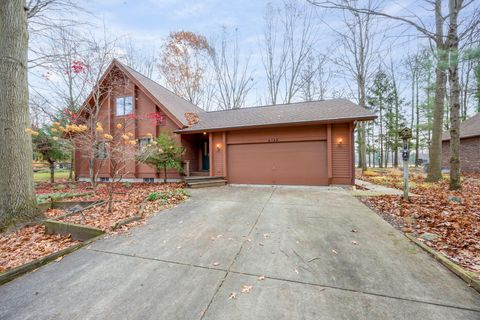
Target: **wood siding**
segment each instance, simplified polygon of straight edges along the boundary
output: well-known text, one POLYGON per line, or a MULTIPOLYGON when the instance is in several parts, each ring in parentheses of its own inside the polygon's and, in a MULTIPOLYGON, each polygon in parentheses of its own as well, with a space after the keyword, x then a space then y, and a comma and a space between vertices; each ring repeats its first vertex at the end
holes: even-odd
MULTIPOLYGON (((99 122, 103 123, 104 132, 114 135, 114 131, 117 130, 116 126, 119 122, 124 127, 126 132, 130 132, 134 133, 135 139, 144 138, 150 132, 154 137, 163 132, 167 132, 173 134, 179 142, 183 143, 180 135, 172 132, 179 129, 175 121, 168 117, 164 106, 155 104, 148 94, 147 94, 130 82, 124 88, 116 89, 116 93, 103 98, 99 114, 99 122), (136 116, 134 121, 127 116, 116 116, 115 111, 115 97, 130 95, 133 97, 133 109, 136 116), (165 121, 161 124, 155 124, 146 115, 157 112, 165 116, 165 121)), ((157 172, 156 168, 133 160, 127 163, 125 171, 125 178, 163 178, 163 172, 157 172)), ((82 155, 82 151, 77 148, 75 151, 75 172, 77 177, 82 178, 89 178, 89 171, 88 158, 82 155)), ((95 160, 95 170, 98 170, 98 177, 111 177, 110 161, 106 160, 95 160)), ((170 179, 179 179, 180 175, 175 169, 169 169, 166 176, 170 179)), ((190 152, 187 156, 196 162, 196 157, 190 152)), ((195 162, 192 170, 196 169, 195 162)), ((189 146, 188 142, 184 145, 189 146)), ((194 147, 190 145, 190 149, 194 147)))
POLYGON ((332 168, 332 175, 331 184, 350 184, 352 179, 352 163, 353 157, 352 153, 350 128, 349 124, 336 124, 332 126, 331 140, 332 156, 332 160, 331 164, 332 168))
POLYGON ((212 175, 217 176, 224 176, 224 164, 225 162, 223 149, 227 147, 224 144, 223 138, 224 132, 216 132, 212 134, 212 141, 210 151, 211 162, 213 166, 212 175))

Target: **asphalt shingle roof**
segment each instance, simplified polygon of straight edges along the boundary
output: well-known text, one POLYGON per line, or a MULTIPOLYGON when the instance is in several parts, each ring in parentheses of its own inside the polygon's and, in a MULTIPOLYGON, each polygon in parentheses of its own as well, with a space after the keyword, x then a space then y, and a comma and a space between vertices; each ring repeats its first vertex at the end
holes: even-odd
POLYGON ((332 99, 319 101, 294 103, 288 104, 252 107, 230 110, 216 111, 199 113, 199 117, 200 121, 196 124, 177 132, 186 132, 219 129, 262 126, 287 124, 292 123, 325 122, 348 120, 371 120, 377 117, 372 112, 346 99, 332 99))
POLYGON ((117 62, 123 67, 151 94, 180 121, 183 125, 187 126, 188 123, 185 117, 185 113, 190 112, 198 113, 199 114, 205 111, 192 103, 184 99, 147 77, 133 69, 121 63, 117 59, 117 62))
MULTIPOLYGON (((480 113, 477 113, 477 114, 470 118, 460 124, 460 138, 466 138, 471 137, 480 136, 480 113)), ((450 136, 449 132, 444 132, 443 137, 442 135, 442 140, 450 140, 450 136)))

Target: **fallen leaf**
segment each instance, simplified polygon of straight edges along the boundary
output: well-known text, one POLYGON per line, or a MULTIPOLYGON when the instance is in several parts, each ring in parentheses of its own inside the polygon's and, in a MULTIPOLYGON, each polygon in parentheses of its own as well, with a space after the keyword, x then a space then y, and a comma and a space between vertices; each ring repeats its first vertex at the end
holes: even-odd
POLYGON ((350 242, 354 245, 358 245, 358 242, 354 240, 353 240, 350 242))
POLYGON ((248 285, 243 285, 241 291, 243 293, 250 293, 250 292, 253 287, 254 286, 248 285))
POLYGON ((257 277, 258 282, 259 281, 261 281, 265 280, 265 276, 262 275, 262 276, 257 277))
POLYGON ((338 252, 336 250, 332 249, 332 251, 334 254, 338 254, 338 252))
POLYGON ((231 292, 228 298, 228 300, 231 300, 236 299, 237 295, 235 292, 231 292))
POLYGON ((294 269, 295 273, 299 274, 299 271, 296 269, 294 269))
POLYGON ((351 232, 356 233, 359 231, 356 229, 352 229, 351 232))
POLYGON ((63 258, 63 256, 61 256, 57 258, 53 261, 57 262, 61 261, 63 258))
POLYGON ((219 262, 215 262, 214 261, 213 266, 217 266, 221 264, 219 262))

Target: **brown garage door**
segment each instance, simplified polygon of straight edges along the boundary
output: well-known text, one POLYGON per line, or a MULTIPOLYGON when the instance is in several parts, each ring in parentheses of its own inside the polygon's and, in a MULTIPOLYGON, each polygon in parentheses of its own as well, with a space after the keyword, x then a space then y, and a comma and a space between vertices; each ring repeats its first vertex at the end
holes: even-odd
POLYGON ((296 185, 328 185, 327 160, 327 148, 326 141, 306 141, 304 142, 257 143, 253 144, 241 144, 229 145, 227 150, 228 168, 227 166, 229 183, 250 184, 273 184, 296 185))

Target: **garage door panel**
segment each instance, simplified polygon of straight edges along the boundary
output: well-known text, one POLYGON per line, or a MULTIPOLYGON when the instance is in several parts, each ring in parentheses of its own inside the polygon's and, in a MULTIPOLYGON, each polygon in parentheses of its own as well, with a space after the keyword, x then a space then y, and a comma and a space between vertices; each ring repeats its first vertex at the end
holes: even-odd
POLYGON ((229 145, 227 150, 228 172, 229 183, 264 184, 310 185, 328 185, 327 162, 327 149, 325 141, 305 141, 303 142, 265 143, 229 145))

